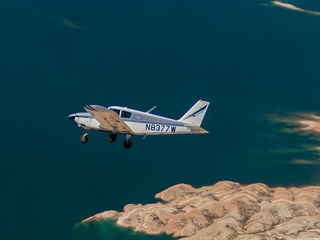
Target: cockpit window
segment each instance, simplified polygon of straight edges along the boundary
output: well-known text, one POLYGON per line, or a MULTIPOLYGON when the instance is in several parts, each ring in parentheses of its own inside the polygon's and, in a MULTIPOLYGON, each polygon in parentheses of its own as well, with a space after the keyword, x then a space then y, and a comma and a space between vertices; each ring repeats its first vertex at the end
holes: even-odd
POLYGON ((120 114, 120 110, 114 109, 109 109, 115 112, 119 115, 120 114))
POLYGON ((121 116, 123 118, 130 118, 132 113, 126 111, 122 111, 121 116))

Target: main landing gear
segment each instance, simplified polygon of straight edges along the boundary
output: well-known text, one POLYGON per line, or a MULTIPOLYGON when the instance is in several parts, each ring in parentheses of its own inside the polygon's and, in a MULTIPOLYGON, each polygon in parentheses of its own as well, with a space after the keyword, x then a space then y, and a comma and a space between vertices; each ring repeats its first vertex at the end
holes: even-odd
MULTIPOLYGON (((130 139, 131 135, 129 134, 126 135, 126 140, 124 141, 123 146, 127 149, 131 148, 132 144, 132 141, 130 139)), ((80 142, 84 144, 85 143, 88 141, 88 133, 84 133, 86 134, 81 135, 79 141, 80 139, 80 142)), ((111 133, 110 135, 109 133, 108 140, 111 142, 115 142, 117 139, 117 135, 113 133, 111 133)))
POLYGON ((126 134, 126 139, 123 145, 125 145, 123 146, 127 149, 131 148, 132 144, 132 143, 130 139, 131 135, 130 134, 126 134))
POLYGON ((124 144, 123 144, 126 149, 127 149, 131 148, 132 144, 131 140, 129 139, 125 141, 124 144))
POLYGON ((112 133, 113 134, 109 134, 108 139, 110 142, 115 142, 117 138, 117 135, 112 133))

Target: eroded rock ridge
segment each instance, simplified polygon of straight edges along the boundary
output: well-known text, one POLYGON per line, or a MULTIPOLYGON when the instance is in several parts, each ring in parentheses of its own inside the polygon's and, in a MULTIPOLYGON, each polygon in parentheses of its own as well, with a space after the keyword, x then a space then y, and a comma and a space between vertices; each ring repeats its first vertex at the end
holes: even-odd
POLYGON ((159 193, 154 196, 162 201, 154 204, 140 205, 129 204, 124 207, 124 212, 108 211, 98 214, 83 221, 83 223, 91 221, 113 218, 117 218, 117 224, 124 227, 128 227, 151 234, 167 233, 185 240, 198 239, 250 239, 254 240, 265 239, 305 239, 320 240, 320 186, 283 188, 283 187, 272 188, 260 183, 243 186, 238 183, 227 181, 221 181, 212 186, 203 187, 196 189, 186 184, 178 184, 159 193))

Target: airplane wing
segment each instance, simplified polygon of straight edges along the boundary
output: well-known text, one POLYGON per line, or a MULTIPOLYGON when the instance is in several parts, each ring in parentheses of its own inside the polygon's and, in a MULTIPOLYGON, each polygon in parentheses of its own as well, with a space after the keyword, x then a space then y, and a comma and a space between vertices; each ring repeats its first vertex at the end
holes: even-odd
POLYGON ((121 119, 117 113, 104 107, 96 105, 88 105, 83 108, 87 111, 87 112, 93 116, 100 124, 100 128, 112 132, 116 128, 118 133, 122 133, 133 134, 133 132, 131 128, 121 119))
POLYGON ((204 134, 209 133, 208 131, 198 126, 185 126, 191 130, 191 132, 204 134))

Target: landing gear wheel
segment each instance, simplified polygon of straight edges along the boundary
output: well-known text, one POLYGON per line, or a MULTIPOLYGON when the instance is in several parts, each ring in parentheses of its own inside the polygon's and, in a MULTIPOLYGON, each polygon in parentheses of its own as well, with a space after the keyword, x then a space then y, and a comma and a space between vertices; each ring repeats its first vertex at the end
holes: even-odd
POLYGON ((80 137, 80 142, 82 143, 86 143, 88 140, 88 135, 86 134, 82 135, 80 137))
POLYGON ((123 145, 125 145, 123 146, 127 149, 131 148, 132 144, 131 140, 126 140, 123 145))
POLYGON ((110 142, 115 142, 117 138, 117 135, 115 134, 109 134, 108 139, 110 142))

